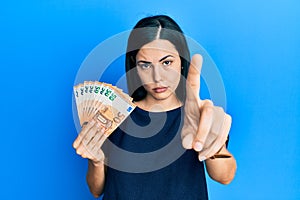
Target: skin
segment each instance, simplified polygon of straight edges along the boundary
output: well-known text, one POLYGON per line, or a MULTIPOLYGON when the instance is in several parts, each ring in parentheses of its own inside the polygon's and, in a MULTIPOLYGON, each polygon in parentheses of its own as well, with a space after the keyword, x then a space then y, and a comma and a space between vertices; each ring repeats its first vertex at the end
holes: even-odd
POLYGON ((88 159, 88 170, 86 178, 90 191, 95 198, 99 197, 102 192, 104 187, 105 177, 105 170, 104 159, 105 157, 103 152, 100 147, 102 146, 107 137, 104 133, 104 129, 101 129, 93 119, 88 124, 83 126, 81 131, 78 136, 74 141, 73 146, 76 150, 76 153, 82 157, 88 159), (97 140, 95 139, 96 135, 99 136, 97 140))
MULTIPOLYGON (((199 96, 200 88, 200 75, 202 64, 202 59, 201 55, 197 54, 193 56, 188 74, 186 87, 187 93, 186 101, 184 109, 185 113, 184 123, 182 131, 182 144, 185 149, 193 149, 198 152, 199 157, 199 161, 205 161, 207 172, 212 179, 223 184, 228 184, 233 180, 236 169, 236 162, 233 156, 226 148, 225 144, 229 131, 231 123, 231 117, 223 111, 223 109, 214 105, 210 100, 201 100, 199 96), (227 158, 219 158, 211 159, 210 157, 217 154, 227 155, 227 158)), ((145 110, 155 112, 161 112, 177 108, 182 106, 182 102, 179 101, 175 93, 177 87, 180 80, 181 64, 179 55, 173 44, 166 40, 157 39, 143 46, 139 51, 136 57, 137 65, 137 72, 147 92, 146 98, 140 101, 135 102, 137 106, 145 110)), ((96 198, 102 193, 104 187, 105 175, 104 154, 101 147, 106 138, 104 131, 100 129, 94 121, 90 121, 87 125, 85 125, 73 144, 77 154, 89 160, 88 164, 87 181, 91 192, 96 198)))
POLYGON ((164 111, 169 110, 180 107, 182 104, 177 98, 175 92, 180 80, 181 62, 179 55, 175 48, 169 41, 165 40, 154 40, 154 41, 143 46, 139 51, 136 56, 137 68, 137 72, 140 78, 147 93, 146 97, 142 100, 136 103, 139 107, 145 110, 150 111, 164 111))
POLYGON ((212 179, 223 184, 229 184, 234 178, 237 166, 236 161, 232 154, 227 149, 225 144, 231 125, 231 117, 227 114, 224 111, 221 107, 214 106, 212 101, 208 100, 201 100, 199 96, 200 90, 200 76, 202 65, 202 56, 196 53, 192 58, 188 74, 186 89, 187 94, 185 106, 185 114, 184 123, 182 131, 182 143, 184 148, 189 149, 193 148, 195 151, 199 152, 198 157, 200 161, 205 161, 207 172, 212 179), (211 156, 218 155, 226 155, 226 158, 209 159, 211 156))

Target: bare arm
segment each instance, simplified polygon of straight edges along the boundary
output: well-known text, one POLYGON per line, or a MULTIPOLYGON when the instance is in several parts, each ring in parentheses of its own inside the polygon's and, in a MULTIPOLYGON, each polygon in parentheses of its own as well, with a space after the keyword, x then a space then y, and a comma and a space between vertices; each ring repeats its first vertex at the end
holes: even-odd
POLYGON ((89 187, 90 191, 94 197, 98 197, 102 194, 104 186, 105 180, 105 168, 104 161, 105 157, 104 153, 101 148, 103 143, 107 137, 104 133, 105 133, 105 129, 101 128, 102 127, 93 120, 86 125, 84 125, 80 133, 74 142, 72 146, 76 149, 76 153, 82 157, 88 159, 88 169, 86 177, 87 183, 89 187))
POLYGON ((95 198, 98 198, 103 192, 104 185, 105 179, 105 166, 103 162, 95 162, 91 160, 88 160, 88 169, 86 177, 87 183, 91 192, 95 198))

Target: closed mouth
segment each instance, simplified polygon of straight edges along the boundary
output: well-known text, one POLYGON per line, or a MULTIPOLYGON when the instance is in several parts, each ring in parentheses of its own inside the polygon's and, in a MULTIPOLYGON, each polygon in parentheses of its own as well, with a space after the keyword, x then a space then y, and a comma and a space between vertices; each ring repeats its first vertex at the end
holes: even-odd
POLYGON ((156 93, 160 93, 164 92, 169 88, 167 87, 157 87, 152 90, 156 93))

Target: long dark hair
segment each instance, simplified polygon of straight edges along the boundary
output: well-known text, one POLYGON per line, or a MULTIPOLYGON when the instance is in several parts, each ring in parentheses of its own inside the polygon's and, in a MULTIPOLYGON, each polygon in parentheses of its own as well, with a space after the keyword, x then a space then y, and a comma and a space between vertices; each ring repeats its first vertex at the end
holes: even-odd
POLYGON ((185 82, 187 75, 189 65, 190 61, 190 53, 187 44, 186 39, 183 32, 179 26, 173 19, 168 16, 162 15, 157 15, 141 19, 134 27, 129 36, 127 46, 125 65, 126 65, 126 73, 128 89, 129 93, 135 101, 140 101, 146 97, 147 93, 145 89, 142 85, 141 81, 136 71, 136 56, 141 47, 148 43, 152 42, 156 39, 162 39, 167 40, 173 44, 178 52, 181 60, 181 78, 178 86, 175 92, 178 98, 184 103, 185 97, 185 82))

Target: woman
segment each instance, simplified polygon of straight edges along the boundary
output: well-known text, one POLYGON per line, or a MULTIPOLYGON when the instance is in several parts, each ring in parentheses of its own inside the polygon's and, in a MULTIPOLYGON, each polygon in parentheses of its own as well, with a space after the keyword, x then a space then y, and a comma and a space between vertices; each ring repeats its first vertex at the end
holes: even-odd
POLYGON ((122 158, 118 155, 113 153, 110 148, 105 148, 105 136, 95 141, 94 136, 103 134, 103 130, 99 131, 99 127, 92 121, 84 127, 73 145, 79 155, 90 160, 88 165, 87 180, 91 193, 96 197, 104 193, 104 199, 208 199, 204 167, 204 161, 209 176, 216 181, 225 184, 230 183, 236 172, 236 161, 225 145, 230 127, 231 119, 221 108, 214 106, 210 100, 202 100, 198 97, 200 85, 200 74, 203 58, 199 55, 194 55, 191 61, 187 43, 182 31, 175 21, 168 16, 160 15, 142 19, 136 25, 129 36, 126 57, 126 70, 128 89, 137 107, 118 129, 109 137, 109 141, 126 151, 147 155, 151 152, 155 152, 168 146, 167 153, 157 153, 152 160, 146 160, 139 162, 122 158), (124 170, 123 166, 142 167, 135 170, 124 170), (155 130, 154 123, 162 125, 159 130, 155 130), (108 157, 107 170, 104 164, 104 157, 108 157), (117 167, 112 164, 122 160, 123 162, 117 167), (179 131, 182 137, 176 137, 179 131), (104 142, 103 148, 104 152, 100 148, 104 142), (175 159, 168 159, 175 155, 175 159))

